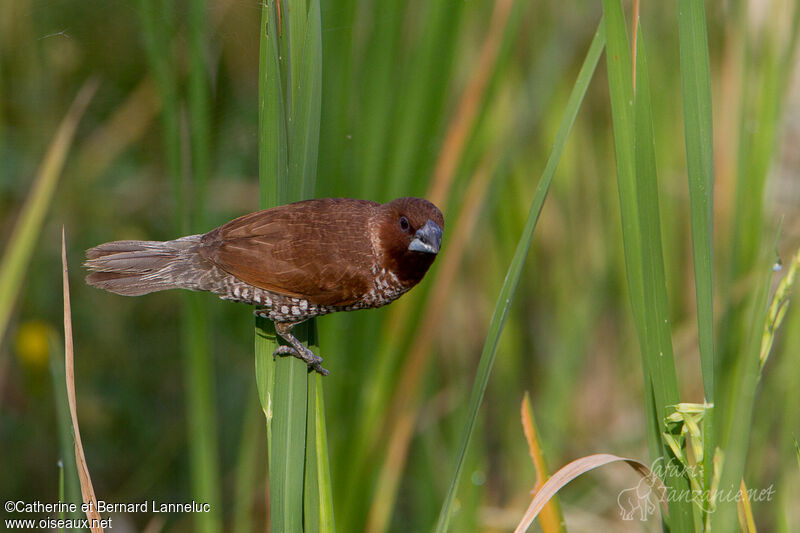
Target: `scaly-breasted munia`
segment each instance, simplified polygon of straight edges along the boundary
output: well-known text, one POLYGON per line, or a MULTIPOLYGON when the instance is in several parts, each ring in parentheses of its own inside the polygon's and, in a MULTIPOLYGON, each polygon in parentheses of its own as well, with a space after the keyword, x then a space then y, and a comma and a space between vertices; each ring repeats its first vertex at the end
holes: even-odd
POLYGON ((351 199, 322 199, 308 200, 244 215, 205 234, 192 235, 169 241, 116 241, 102 244, 87 251, 86 267, 92 271, 86 279, 89 284, 118 294, 134 296, 174 288, 213 292, 223 299, 257 305, 256 314, 273 320, 278 334, 291 345, 277 348, 274 355, 292 355, 305 361, 311 369, 328 374, 321 366, 322 359, 300 343, 291 333, 292 327, 309 318, 335 312, 379 307, 391 303, 421 280, 439 252, 444 221, 440 210, 430 202, 417 198, 400 198, 385 204, 351 199))

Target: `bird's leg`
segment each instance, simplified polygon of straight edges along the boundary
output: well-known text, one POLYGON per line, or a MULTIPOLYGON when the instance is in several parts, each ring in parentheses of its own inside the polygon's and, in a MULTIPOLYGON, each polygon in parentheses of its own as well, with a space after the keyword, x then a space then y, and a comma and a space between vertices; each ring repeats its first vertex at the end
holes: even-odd
POLYGON ((277 334, 290 344, 290 346, 280 345, 273 353, 273 357, 278 356, 286 356, 288 355, 296 357, 306 362, 310 370, 314 370, 324 376, 328 375, 329 372, 321 366, 322 358, 316 355, 309 349, 302 344, 296 337, 291 334, 291 329, 297 324, 293 323, 275 322, 275 329, 277 334))

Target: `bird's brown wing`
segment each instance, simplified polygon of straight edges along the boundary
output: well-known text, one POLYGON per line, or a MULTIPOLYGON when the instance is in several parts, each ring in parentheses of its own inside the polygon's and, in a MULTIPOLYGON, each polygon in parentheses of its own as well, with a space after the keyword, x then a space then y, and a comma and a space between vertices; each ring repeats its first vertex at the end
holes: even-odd
POLYGON ((326 199, 301 202, 254 213, 236 219, 205 235, 199 251, 205 258, 246 283, 286 296, 302 298, 315 305, 345 306, 354 304, 371 289, 373 254, 369 231, 369 218, 378 204, 356 200, 340 199, 326 199))

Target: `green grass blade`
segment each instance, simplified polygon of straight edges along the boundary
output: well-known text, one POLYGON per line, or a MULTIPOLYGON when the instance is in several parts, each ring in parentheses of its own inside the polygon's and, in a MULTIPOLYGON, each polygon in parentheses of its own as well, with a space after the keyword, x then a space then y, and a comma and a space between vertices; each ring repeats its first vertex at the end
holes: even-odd
MULTIPOLYGON (((622 225, 625 265, 631 308, 639 339, 640 345, 644 347, 643 288, 641 261, 642 257, 635 175, 633 97, 631 57, 623 13, 618 1, 604 0, 603 9, 607 35, 606 60, 608 73, 617 171, 619 199, 622 225)), ((653 460, 661 456, 660 425, 655 422, 656 416, 646 416, 649 453, 653 460)), ((650 376, 649 357, 642 360, 645 379, 645 389, 646 409, 648 413, 653 409, 659 410, 656 406, 653 387, 647 382, 650 376)))
MULTIPOLYGON (((284 203, 288 195, 288 148, 283 90, 279 60, 279 36, 275 2, 265 2, 262 6, 262 14, 260 34, 259 105, 259 208, 266 209, 284 203)), ((271 355, 278 346, 273 323, 267 319, 255 317, 255 370, 260 402, 266 418, 270 464, 272 456, 272 434, 274 379, 276 363, 271 355)))
POLYGON ((636 183, 634 192, 637 200, 642 255, 641 260, 643 291, 643 316, 645 328, 642 336, 645 340, 645 355, 648 359, 657 399, 662 398, 659 416, 664 417, 663 409, 668 405, 678 402, 678 388, 673 356, 661 236, 659 200, 648 74, 645 56, 644 40, 640 32, 638 43, 635 106, 635 157, 636 183))
MULTIPOLYGON (((363 77, 362 85, 353 87, 360 112, 356 118, 356 129, 362 133, 355 148, 360 174, 360 193, 364 198, 375 199, 379 197, 383 183, 375 177, 381 174, 386 155, 392 147, 387 132, 392 130, 392 107, 387 104, 392 87, 397 81, 396 68, 400 48, 397 44, 403 26, 395 22, 405 16, 401 8, 407 4, 401 0, 382 0, 381 9, 376 11, 370 24, 369 45, 364 52, 360 67, 371 74, 363 77)), ((363 12, 369 8, 369 2, 361 0, 356 8, 363 12)))
POLYGON ((283 90, 279 60, 278 24, 276 18, 274 1, 263 3, 262 12, 260 47, 259 89, 259 174, 260 186, 259 207, 264 209, 285 203, 288 196, 288 147, 283 90))
POLYGON ((190 231, 206 231, 205 208, 206 190, 210 172, 211 139, 210 106, 210 94, 206 46, 208 40, 206 0, 190 0, 188 7, 190 62, 188 90, 189 120, 191 147, 191 177, 193 208, 190 218, 190 231))
MULTIPOLYGON (((314 196, 319 140, 322 70, 321 15, 319 1, 312 1, 307 7, 305 0, 280 3, 268 2, 262 8, 262 21, 259 100, 260 173, 261 207, 266 208, 314 196)), ((274 329, 265 319, 256 319, 256 375, 262 407, 267 416, 270 474, 270 523, 273 531, 302 531, 304 527, 314 529, 333 522, 327 452, 326 443, 320 385, 318 389, 304 362, 292 357, 272 361, 272 352, 276 348, 274 329), (307 416, 309 425, 313 421, 313 429, 307 430, 307 416), (307 458, 306 450, 315 454, 307 458)), ((313 319, 293 329, 293 334, 303 343, 316 343, 316 323, 313 319)))
POLYGON ((482 352, 478 369, 470 400, 467 417, 457 455, 455 470, 449 489, 439 515, 436 531, 440 533, 447 531, 462 472, 467 451, 495 358, 498 344, 522 271, 531 244, 532 236, 553 177, 568 137, 604 46, 604 28, 601 21, 575 83, 559 127, 554 145, 539 183, 531 206, 523 233, 520 238, 496 304, 482 352))
MULTIPOLYGON (((292 199, 304 199, 313 197, 316 178, 317 157, 319 144, 322 68, 321 25, 319 0, 310 2, 308 13, 308 22, 304 25, 305 33, 302 45, 302 61, 296 65, 296 72, 299 78, 294 100, 294 113, 290 137, 290 166, 289 173, 292 186, 292 199)), ((301 48, 300 41, 292 42, 293 48, 301 48)))
MULTIPOLYGON (((206 531, 220 531, 222 524, 222 503, 219 474, 213 359, 209 348, 211 341, 209 310, 202 295, 194 293, 184 294, 184 346, 186 351, 187 371, 190 380, 187 388, 189 420, 193 444, 191 448, 192 471, 197 479, 195 489, 198 497, 203 498, 218 510, 207 519, 206 531)), ((189 55, 190 63, 188 93, 190 146, 191 152, 191 187, 187 193, 186 213, 182 218, 188 226, 189 233, 206 231, 206 189, 210 171, 210 121, 209 102, 210 96, 205 46, 208 41, 207 30, 207 8, 205 0, 192 0, 189 4, 189 55)))
MULTIPOLYGON (((296 532, 303 531, 303 499, 306 427, 307 391, 308 372, 305 363, 295 358, 281 358, 275 370, 272 410, 273 417, 270 437, 270 497, 271 527, 273 531, 296 532)), ((297 326, 294 330, 298 338, 307 338, 308 332, 304 335, 302 330, 308 328, 308 323, 297 326)))
POLYGON ((180 103, 176 77, 176 70, 172 64, 171 43, 166 33, 168 24, 172 20, 171 11, 163 0, 139 0, 140 19, 150 69, 156 82, 162 105, 161 121, 167 174, 171 183, 175 203, 173 209, 173 226, 181 231, 188 228, 188 215, 185 191, 182 181, 181 162, 181 142, 179 122, 180 103))
POLYGON ((78 124, 90 102, 98 86, 98 81, 93 79, 86 82, 75 98, 59 127, 37 172, 37 176, 20 214, 0 262, 0 344, 2 342, 18 292, 22 286, 22 281, 28 265, 51 202, 78 124))
POLYGON ((713 195, 714 179, 710 67, 704 2, 696 0, 679 0, 679 18, 681 69, 685 138, 690 198, 692 238, 700 355, 706 401, 712 404, 714 396, 714 340, 713 317, 713 195))
POLYGON ((635 192, 636 188, 634 146, 634 102, 632 82, 631 55, 624 18, 618 0, 603 0, 603 9, 607 38, 606 55, 612 116, 614 120, 613 130, 616 159, 626 272, 633 315, 639 332, 643 331, 642 286, 642 272, 639 264, 641 256, 641 244, 639 222, 635 192))
MULTIPOLYGON (((634 87, 627 33, 621 5, 618 0, 604 0, 603 7, 608 38, 607 61, 617 164, 618 188, 623 226, 625 260, 631 303, 641 348, 646 402, 647 435, 652 461, 664 457, 671 465, 678 460, 660 442, 668 406, 679 402, 678 387, 673 357, 660 226, 654 141, 647 66, 641 32, 636 60, 636 95, 634 87)), ((693 530, 691 502, 669 501, 670 525, 681 531, 693 530)), ((673 491, 688 488, 687 479, 672 473, 682 471, 667 468, 665 482, 673 491)))
MULTIPOLYGON (((714 290, 713 196, 714 180, 711 94, 710 83, 710 66, 704 2, 695 0, 680 0, 678 6, 679 10, 680 54, 685 140, 689 186, 692 240, 700 360, 706 403, 713 404, 715 400, 715 363, 713 306, 714 290)), ((704 490, 709 491, 713 474, 711 463, 716 445, 714 426, 714 408, 709 406, 703 419, 704 457, 709 467, 704 469, 704 490)))
MULTIPOLYGON (((643 359, 650 360, 645 364, 650 371, 649 380, 652 384, 656 409, 654 413, 648 412, 654 419, 651 425, 662 428, 668 407, 679 402, 678 387, 674 361, 661 234, 656 163, 649 80, 646 58, 645 45, 640 26, 636 61, 635 130, 635 142, 636 194, 641 234, 643 298, 643 318, 645 329, 641 336, 645 342, 642 348, 643 359)), ((668 500, 670 526, 677 531, 692 531, 692 502, 668 500)), ((683 475, 679 459, 666 449, 666 484, 677 493, 689 489, 688 481, 683 475)))
MULTIPOLYGON (((240 532, 252 532, 254 528, 253 517, 254 494, 257 494, 257 486, 259 475, 265 472, 266 463, 259 451, 259 442, 263 437, 263 430, 260 424, 262 417, 259 406, 251 389, 247 395, 242 422, 242 428, 237 455, 233 519, 233 531, 240 532)), ((253 389, 254 385, 249 388, 253 389)))
POLYGON ((323 378, 317 373, 311 373, 309 377, 309 402, 307 426, 306 470, 305 493, 305 530, 310 532, 331 533, 335 532, 332 492, 329 463, 326 425, 324 413, 323 378))
MULTIPOLYGON (((272 353, 278 344, 272 322, 262 318, 256 318, 255 358, 256 376, 262 408, 267 418, 270 489, 270 528, 275 531, 302 532, 303 508, 303 481, 306 405, 306 370, 303 362, 284 359, 274 362, 272 353)), ((262 8, 262 29, 260 45, 259 121, 260 171, 260 207, 267 208, 286 203, 290 200, 288 135, 284 87, 279 59, 280 40, 288 40, 285 33, 280 35, 275 2, 266 2, 262 8)), ((282 29, 286 30, 286 23, 284 19, 280 23, 282 29)))
POLYGON ((447 80, 447 74, 451 70, 461 17, 467 4, 463 2, 448 2, 439 1, 425 3, 426 14, 421 18, 422 25, 407 79, 409 84, 395 107, 394 123, 389 127, 397 131, 391 142, 391 159, 386 174, 386 185, 383 190, 387 199, 409 195, 409 183, 418 173, 417 168, 421 155, 419 133, 430 129, 436 113, 447 93, 440 88, 447 80))
POLYGON ((197 500, 209 503, 212 509, 210 513, 198 513, 195 517, 198 530, 206 532, 222 531, 222 510, 219 474, 216 412, 213 361, 209 348, 210 338, 207 315, 203 295, 196 293, 181 294, 183 316, 181 324, 186 386, 186 409, 188 425, 189 455, 192 477, 192 487, 193 495, 197 500))
MULTIPOLYGON (((284 33, 282 41, 288 54, 284 54, 284 48, 281 49, 281 58, 288 58, 288 61, 284 62, 284 79, 286 90, 286 103, 287 115, 294 117, 297 115, 297 100, 301 90, 305 90, 301 85, 301 71, 304 67, 304 45, 306 38, 307 11, 309 2, 305 0, 277 0, 281 2, 283 22, 281 28, 284 33)), ((298 128, 302 130, 303 126, 290 122, 290 139, 292 134, 291 130, 298 128)))
POLYGON ((785 118, 784 107, 791 74, 796 63, 798 38, 800 34, 800 5, 794 1, 791 13, 782 14, 787 18, 791 16, 791 29, 786 42, 780 42, 780 32, 769 33, 765 32, 760 37, 751 35, 749 12, 746 8, 740 9, 739 34, 745 41, 744 65, 743 69, 738 169, 734 224, 731 243, 732 253, 730 269, 733 283, 754 271, 759 256, 760 244, 764 238, 763 201, 767 176, 773 164, 779 144, 776 140, 779 136, 782 122, 785 118))
MULTIPOLYGON (((199 0, 191 3, 189 21, 192 47, 191 56, 189 107, 192 114, 190 118, 190 150, 193 166, 192 173, 200 195, 189 197, 187 185, 183 180, 182 141, 180 129, 181 97, 175 58, 171 51, 173 38, 171 25, 174 15, 171 3, 164 0, 140 0, 140 15, 149 65, 155 79, 162 102, 162 135, 167 165, 167 174, 171 183, 174 202, 174 232, 180 236, 203 228, 202 217, 204 210, 202 192, 207 181, 209 156, 208 94, 205 88, 205 61, 201 50, 205 31, 205 5, 199 0)), ((196 500, 210 503, 211 513, 197 513, 194 517, 196 529, 206 533, 219 532, 222 528, 222 510, 219 474, 215 393, 213 363, 209 349, 210 341, 207 312, 199 294, 181 294, 181 343, 184 361, 185 396, 188 427, 188 437, 193 496, 196 500)))
MULTIPOLYGON (((273 417, 272 408, 272 401, 274 390, 274 384, 275 362, 272 355, 278 346, 274 325, 270 320, 260 317, 255 318, 255 344, 254 348, 255 358, 255 369, 256 381, 260 404, 266 421, 267 435, 271 435, 271 425, 273 417)), ((268 455, 271 450, 271 439, 268 439, 268 455)))
MULTIPOLYGON (((756 390, 760 376, 760 354, 764 323, 768 312, 768 294, 773 275, 772 265, 775 261, 770 261, 768 267, 764 269, 758 289, 751 302, 747 342, 738 358, 736 367, 733 371, 730 390, 726 392, 724 399, 729 407, 725 411, 725 418, 719 420, 724 424, 720 429, 719 443, 724 453, 719 488, 721 494, 734 495, 738 493, 740 483, 743 478, 751 432, 751 422, 755 408, 756 390)), ((737 519, 736 502, 733 498, 720 498, 714 512, 710 514, 711 531, 734 531, 737 519)))

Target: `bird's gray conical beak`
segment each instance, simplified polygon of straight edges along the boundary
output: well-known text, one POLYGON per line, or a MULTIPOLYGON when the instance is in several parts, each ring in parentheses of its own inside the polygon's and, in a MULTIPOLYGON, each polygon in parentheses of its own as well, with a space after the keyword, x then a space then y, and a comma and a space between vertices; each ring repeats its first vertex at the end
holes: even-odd
POLYGON ((432 220, 428 220, 425 226, 416 231, 414 238, 410 244, 407 250, 412 251, 435 254, 439 252, 443 233, 441 228, 432 220))

